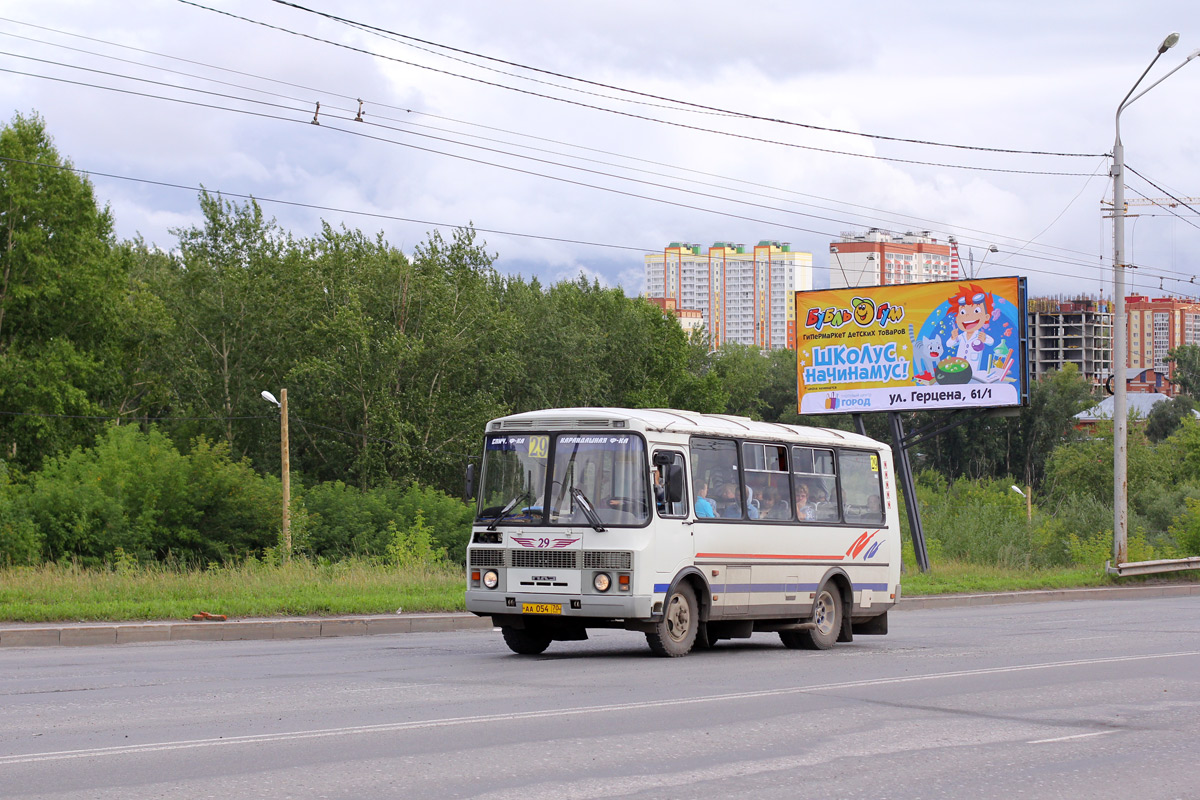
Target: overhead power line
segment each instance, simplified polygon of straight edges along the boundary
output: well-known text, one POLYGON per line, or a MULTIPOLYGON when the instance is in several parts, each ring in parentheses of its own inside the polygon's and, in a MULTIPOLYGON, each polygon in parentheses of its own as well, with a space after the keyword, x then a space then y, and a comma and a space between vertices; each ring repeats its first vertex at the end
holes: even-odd
MULTIPOLYGON (((1200 213, 1191 205, 1168 191, 1133 168, 1126 165, 1127 168, 1136 175, 1148 183, 1156 189, 1176 202, 1194 213, 1200 213)), ((1178 218, 1183 220, 1193 227, 1200 228, 1197 224, 1180 215, 1175 214, 1178 218)), ((1169 206, 1166 207, 1171 210, 1169 206)))
MULTIPOLYGON (((322 211, 415 223, 437 227, 460 228, 465 226, 459 224, 424 221, 373 212, 325 206, 302 202, 180 184, 164 181, 134 177, 61 165, 48 164, 4 157, 0 157, 0 162, 9 162, 74 172, 79 174, 147 184, 194 192, 206 192, 210 194, 267 203, 271 203, 322 211)), ((479 232, 518 237, 652 253, 661 252, 661 248, 642 248, 630 246, 577 240, 478 227, 468 223, 467 227, 479 232)), ((1039 255, 1025 254, 1024 259, 1099 271, 1107 274, 1108 267, 1083 262, 1062 260, 1039 255)), ((1041 269, 1025 265, 1021 271, 1062 278, 1062 269, 1041 269)), ((813 270, 829 270, 830 266, 813 264, 813 270)), ((1163 276, 1165 280, 1186 283, 1190 281, 1163 276)), ((827 232, 815 231, 820 235, 833 236, 827 232)), ((763 224, 771 225, 778 224, 758 220, 763 224)), ((1142 270, 1143 275, 1150 274, 1148 270, 1142 270)))
MULTIPOLYGON (((794 143, 692 125, 594 105, 510 86, 405 60, 315 36, 199 4, 190 0, 176 0, 183 4, 264 27, 362 54, 510 91, 598 111, 657 124, 748 141, 796 149, 892 163, 1007 174, 1019 174, 1057 177, 1061 176, 1082 177, 1087 173, 1011 169, 908 159, 838 150, 794 143)), ((1095 157, 1090 154, 1072 154, 1090 157, 1095 157)))
MULTIPOLYGON (((325 90, 171 55, 129 46, 33 24, 10 20, 6 21, 88 41, 189 64, 314 93, 318 96, 333 96, 359 102, 358 109, 333 106, 326 107, 352 114, 361 115, 362 103, 367 102, 372 109, 378 107, 400 111, 410 115, 424 116, 464 125, 599 154, 607 155, 634 162, 669 168, 681 172, 715 178, 733 183, 769 190, 797 197, 804 197, 891 216, 874 216, 853 211, 845 212, 868 219, 871 223, 845 220, 846 225, 862 225, 882 223, 884 227, 912 225, 914 221, 924 226, 952 229, 961 237, 962 232, 974 233, 985 239, 1010 238, 1005 235, 958 226, 939 221, 820 196, 702 171, 577 144, 447 117, 411 109, 402 108, 372 100, 365 101, 347 94, 325 90)), ((767 198, 837 213, 839 209, 814 203, 803 202, 747 189, 742 189, 635 167, 628 167, 610 162, 502 140, 411 122, 374 111, 370 115, 372 119, 384 119, 415 127, 541 152, 622 169, 627 169, 664 178, 673 178, 702 186, 730 190, 753 196, 767 198)), ((128 64, 196 79, 305 104, 311 102, 311 98, 301 98, 180 70, 175 70, 52 42, 0 31, 0 35, 128 64)), ((1083 255, 1089 255, 1070 248, 1039 244, 1039 248, 1083 255)), ((1021 249, 1026 249, 1037 237, 1022 242, 1021 249)), ((135 80, 142 80, 131 76, 120 76, 135 80)))
POLYGON ((85 175, 146 184, 198 193, 204 192, 210 194, 252 201, 284 205, 320 211, 324 211, 431 226, 438 228, 457 228, 468 227, 478 232, 572 244, 627 250, 643 253, 658 252, 659 248, 644 248, 600 242, 596 242, 478 227, 469 223, 465 226, 460 224, 431 221, 367 211, 328 206, 243 193, 207 189, 203 186, 194 186, 59 165, 28 161, 0 156, 0 161, 25 164, 39 167, 65 170, 85 175))
MULTIPOLYGON (((358 28, 497 63, 588 85, 670 103, 708 113, 714 113, 819 131, 884 141, 985 152, 1008 154, 1095 158, 1100 154, 1026 150, 947 143, 860 132, 774 118, 700 104, 603 83, 527 65, 427 40, 309 8, 288 0, 271 0, 276 3, 358 28)), ((187 4, 205 8, 189 0, 178 0, 187 4)))

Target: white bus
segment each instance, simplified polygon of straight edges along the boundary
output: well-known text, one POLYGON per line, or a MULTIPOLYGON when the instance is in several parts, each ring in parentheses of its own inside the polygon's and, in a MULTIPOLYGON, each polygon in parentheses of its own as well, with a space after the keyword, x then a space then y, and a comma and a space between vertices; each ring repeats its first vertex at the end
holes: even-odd
POLYGON ((538 654, 554 641, 587 639, 587 628, 620 628, 644 633, 651 649, 658 655, 679 656, 722 639, 745 638, 756 632, 776 632, 788 648, 826 649, 857 634, 886 634, 887 612, 900 598, 901 535, 890 448, 870 438, 838 430, 758 422, 739 417, 668 410, 573 408, 522 413, 493 420, 487 426, 478 492, 477 514, 468 548, 466 609, 480 616, 491 616, 514 653, 538 654))

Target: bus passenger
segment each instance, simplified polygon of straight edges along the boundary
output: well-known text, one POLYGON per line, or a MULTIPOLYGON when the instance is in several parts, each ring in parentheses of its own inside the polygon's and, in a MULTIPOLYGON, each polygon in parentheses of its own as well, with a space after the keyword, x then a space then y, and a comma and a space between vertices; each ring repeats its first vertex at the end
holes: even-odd
POLYGON ((741 512, 740 505, 737 498, 737 488, 735 484, 731 482, 721 486, 719 490, 718 500, 722 505, 721 516, 727 518, 741 518, 741 512))
POLYGON ((758 519, 760 515, 757 501, 754 498, 754 490, 748 485, 745 490, 746 494, 746 514, 749 519, 758 519))
POLYGON ((803 483, 798 483, 795 490, 796 494, 795 498, 797 513, 797 518, 801 520, 811 520, 815 519, 815 507, 809 502, 809 489, 807 485, 803 483))
POLYGON ((696 496, 694 504, 696 517, 706 517, 708 518, 717 517, 715 507, 712 502, 707 496, 708 486, 707 482, 701 481, 696 488, 696 496))
POLYGON ((790 519, 790 507, 787 500, 782 498, 782 493, 779 488, 767 486, 761 493, 762 497, 760 509, 761 519, 784 520, 790 519))

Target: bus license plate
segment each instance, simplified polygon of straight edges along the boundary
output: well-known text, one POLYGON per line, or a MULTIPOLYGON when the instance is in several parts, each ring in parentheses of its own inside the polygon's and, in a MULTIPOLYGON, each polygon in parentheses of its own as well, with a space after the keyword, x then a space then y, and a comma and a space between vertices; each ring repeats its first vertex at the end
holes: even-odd
POLYGON ((561 614, 561 604, 535 603, 522 603, 522 613, 527 614, 546 614, 557 615, 561 614))

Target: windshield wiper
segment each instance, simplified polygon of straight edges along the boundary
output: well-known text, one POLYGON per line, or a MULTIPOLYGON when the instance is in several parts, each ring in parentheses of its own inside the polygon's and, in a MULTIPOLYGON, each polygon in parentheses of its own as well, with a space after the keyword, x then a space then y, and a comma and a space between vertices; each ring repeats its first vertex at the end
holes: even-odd
POLYGON ((597 531, 604 533, 605 529, 592 504, 583 492, 573 485, 570 489, 570 493, 584 514, 591 526, 597 531))
POLYGON ((495 531, 498 523, 519 503, 523 500, 529 498, 529 492, 526 490, 511 499, 490 522, 486 530, 491 531, 495 531))

